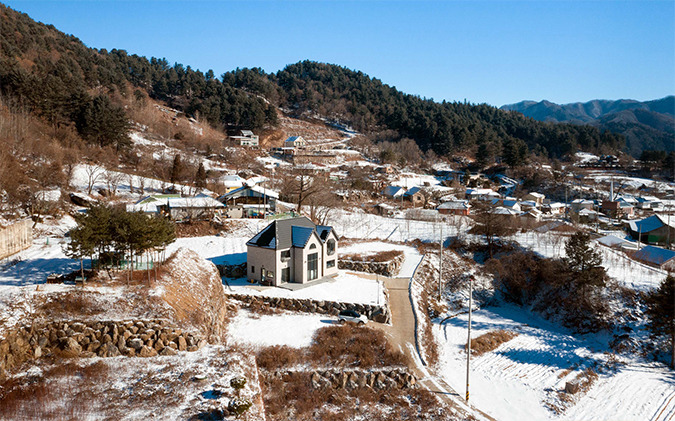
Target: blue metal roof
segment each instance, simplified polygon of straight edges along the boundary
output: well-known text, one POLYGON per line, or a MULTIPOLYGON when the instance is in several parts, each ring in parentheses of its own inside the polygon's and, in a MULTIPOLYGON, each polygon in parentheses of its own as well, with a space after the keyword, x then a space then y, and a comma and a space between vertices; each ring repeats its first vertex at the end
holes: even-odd
POLYGON ((654 264, 659 266, 668 261, 675 258, 675 251, 673 251, 653 246, 646 246, 634 254, 634 258, 642 261, 654 264))

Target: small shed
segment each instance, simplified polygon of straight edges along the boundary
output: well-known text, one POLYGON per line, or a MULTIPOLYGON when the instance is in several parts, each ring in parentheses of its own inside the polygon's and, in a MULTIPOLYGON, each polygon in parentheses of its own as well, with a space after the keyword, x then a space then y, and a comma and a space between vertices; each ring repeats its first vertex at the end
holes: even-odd
POLYGON ((460 201, 457 200, 445 202, 438 206, 437 209, 440 214, 444 214, 459 215, 467 216, 470 214, 471 204, 467 201, 460 201))
POLYGON ((674 251, 653 246, 646 246, 637 251, 633 254, 633 258, 646 264, 657 267, 664 270, 675 271, 675 251, 674 251))

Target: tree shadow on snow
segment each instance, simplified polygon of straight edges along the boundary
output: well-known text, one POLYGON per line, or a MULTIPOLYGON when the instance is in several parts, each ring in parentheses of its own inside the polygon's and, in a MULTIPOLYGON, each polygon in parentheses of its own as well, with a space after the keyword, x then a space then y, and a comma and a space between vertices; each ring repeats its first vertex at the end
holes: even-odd
MULTIPOLYGON (((68 274, 80 268, 80 261, 66 258, 59 258, 47 259, 39 258, 29 260, 21 261, 15 264, 3 271, 0 271, 0 285, 9 286, 24 286, 45 283, 47 276, 53 273, 62 274, 68 274)), ((85 259, 85 269, 89 268, 89 262, 85 259)))

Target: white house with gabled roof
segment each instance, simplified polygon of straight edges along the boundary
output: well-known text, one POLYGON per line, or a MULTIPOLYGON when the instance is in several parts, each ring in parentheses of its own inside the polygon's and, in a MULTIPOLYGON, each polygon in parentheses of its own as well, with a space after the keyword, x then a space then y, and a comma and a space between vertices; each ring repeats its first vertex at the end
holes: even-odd
POLYGON ((305 283, 328 276, 335 276, 338 272, 337 252, 338 248, 338 237, 332 227, 316 225, 306 217, 276 220, 271 223, 247 242, 247 276, 249 280, 267 285, 279 286, 283 283, 305 283))

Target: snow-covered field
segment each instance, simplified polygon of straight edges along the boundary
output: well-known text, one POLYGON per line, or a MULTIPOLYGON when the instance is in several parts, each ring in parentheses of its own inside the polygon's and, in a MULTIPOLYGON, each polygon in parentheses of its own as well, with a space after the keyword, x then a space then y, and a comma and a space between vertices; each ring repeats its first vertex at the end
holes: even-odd
POLYGON ((251 285, 244 279, 232 280, 228 281, 229 285, 225 287, 228 293, 242 294, 286 298, 322 300, 376 305, 384 305, 386 299, 381 281, 366 278, 340 270, 336 278, 331 278, 295 291, 282 288, 251 285))
MULTIPOLYGON (((642 420, 655 419, 661 409, 671 417, 675 409, 675 400, 669 400, 675 393, 675 374, 662 364, 619 358, 621 364, 613 369, 602 338, 591 336, 574 336, 545 320, 512 306, 504 306, 478 310, 472 316, 472 338, 492 330, 505 329, 517 332, 518 336, 491 352, 472 358, 470 388, 472 404, 499 420, 541 420, 554 419, 577 420, 642 420), (546 404, 561 406, 556 393, 564 389, 565 383, 575 378, 580 372, 591 366, 600 376, 587 394, 583 394, 561 415, 547 409, 546 404)), ((439 360, 443 377, 456 391, 464 392, 466 383, 466 355, 464 348, 467 337, 467 315, 459 315, 440 326, 434 325, 436 338, 442 346, 439 360)))
POLYGON ((228 341, 239 344, 257 346, 285 345, 298 348, 310 346, 314 333, 319 329, 337 323, 333 316, 313 314, 288 312, 284 311, 278 314, 270 315, 259 315, 245 309, 240 309, 237 314, 230 322, 228 326, 228 341))
POLYGON ((327 224, 333 226, 340 235, 348 238, 363 239, 377 239, 398 242, 404 242, 418 239, 424 241, 439 242, 441 225, 444 238, 457 235, 459 231, 466 231, 471 223, 469 219, 465 217, 450 218, 448 222, 421 221, 399 218, 390 218, 366 213, 361 210, 356 210, 350 212, 337 210, 329 214, 327 224))
POLYGON ((592 170, 586 177, 587 179, 591 179, 596 182, 609 184, 612 179, 614 180, 615 189, 617 189, 621 186, 637 189, 643 186, 655 189, 656 191, 663 192, 669 189, 673 189, 675 185, 674 183, 670 183, 658 181, 652 179, 629 176, 621 174, 608 174, 607 171, 597 170, 592 170))

